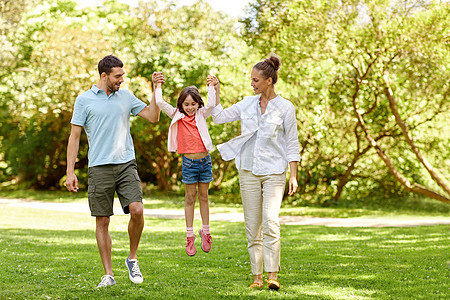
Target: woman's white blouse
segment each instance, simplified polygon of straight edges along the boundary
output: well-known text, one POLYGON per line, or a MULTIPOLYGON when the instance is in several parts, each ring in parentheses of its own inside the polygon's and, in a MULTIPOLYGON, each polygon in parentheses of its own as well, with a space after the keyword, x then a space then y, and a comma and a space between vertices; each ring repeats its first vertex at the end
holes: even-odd
POLYGON ((287 164, 292 161, 300 161, 299 145, 295 107, 291 102, 279 96, 269 101, 265 113, 258 118, 259 103, 260 95, 246 97, 241 101, 226 109, 219 104, 212 112, 213 121, 218 124, 241 120, 241 135, 223 144, 216 145, 223 159, 228 160, 235 159, 236 167, 239 169, 241 165, 241 159, 246 159, 240 155, 243 146, 252 136, 256 135, 255 145, 253 154, 252 173, 258 175, 280 174, 286 171, 287 164))

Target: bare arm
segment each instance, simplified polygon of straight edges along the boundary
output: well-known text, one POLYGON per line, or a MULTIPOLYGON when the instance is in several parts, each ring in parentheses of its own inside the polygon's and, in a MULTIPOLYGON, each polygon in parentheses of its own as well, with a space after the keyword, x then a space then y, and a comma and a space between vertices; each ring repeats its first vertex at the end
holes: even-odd
POLYGON ((156 123, 159 121, 160 113, 160 109, 158 105, 156 104, 155 91, 157 83, 161 83, 160 84, 164 82, 164 78, 162 74, 162 72, 156 72, 152 74, 153 88, 153 92, 151 101, 149 106, 147 106, 139 113, 137 115, 147 120, 152 123, 156 123))
POLYGON ((76 160, 79 149, 79 145, 82 128, 81 126, 75 125, 72 124, 71 128, 71 132, 69 137, 67 149, 67 167, 66 172, 67 176, 66 181, 66 186, 68 191, 77 192, 78 188, 78 180, 74 172, 76 160))
POLYGON ((298 187, 297 176, 297 170, 298 162, 296 161, 291 161, 290 163, 289 161, 290 173, 289 184, 289 188, 288 195, 291 196, 296 192, 298 187))
POLYGON ((159 120, 160 114, 160 110, 158 106, 156 104, 155 93, 153 93, 151 101, 150 100, 150 105, 145 107, 142 111, 137 114, 139 116, 143 118, 152 123, 157 123, 159 120))

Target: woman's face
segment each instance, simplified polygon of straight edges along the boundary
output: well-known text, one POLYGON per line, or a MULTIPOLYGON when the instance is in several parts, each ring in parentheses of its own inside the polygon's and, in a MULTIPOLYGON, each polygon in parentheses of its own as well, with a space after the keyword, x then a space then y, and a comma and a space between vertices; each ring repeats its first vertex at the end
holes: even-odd
POLYGON ((199 104, 195 101, 193 99, 191 96, 192 95, 188 95, 184 101, 183 100, 182 106, 185 113, 189 116, 190 116, 194 115, 197 111, 199 107, 199 104))
POLYGON ((259 70, 255 68, 253 68, 251 74, 251 85, 253 89, 255 94, 265 93, 267 90, 272 84, 271 85, 272 80, 270 77, 267 79, 264 78, 259 70))

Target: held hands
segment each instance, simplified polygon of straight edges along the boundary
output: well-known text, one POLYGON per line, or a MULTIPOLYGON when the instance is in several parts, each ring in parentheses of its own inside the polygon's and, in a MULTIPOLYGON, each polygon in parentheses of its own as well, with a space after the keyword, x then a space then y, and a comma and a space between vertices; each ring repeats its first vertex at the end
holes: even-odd
POLYGON ((207 85, 210 86, 214 86, 216 95, 216 105, 219 105, 220 101, 220 85, 219 81, 216 76, 212 75, 208 75, 207 78, 207 85))
POLYGON ((159 88, 164 84, 165 80, 164 76, 162 72, 155 72, 152 74, 153 90, 156 90, 154 89, 159 88))
POLYGON ((213 85, 211 86, 213 86, 217 89, 219 85, 219 81, 216 76, 212 75, 208 75, 207 78, 207 86, 213 85))

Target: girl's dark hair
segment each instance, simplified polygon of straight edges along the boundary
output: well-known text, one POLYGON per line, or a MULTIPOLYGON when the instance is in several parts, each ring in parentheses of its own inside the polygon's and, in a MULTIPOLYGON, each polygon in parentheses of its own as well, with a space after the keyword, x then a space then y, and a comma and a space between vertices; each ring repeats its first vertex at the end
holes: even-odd
POLYGON ((123 64, 121 60, 115 56, 113 55, 108 55, 99 61, 98 65, 98 69, 100 76, 104 71, 108 76, 111 72, 112 68, 117 67, 123 68, 123 64))
POLYGON ((253 68, 259 70, 261 74, 265 79, 272 78, 272 84, 276 84, 278 77, 278 71, 280 67, 281 63, 281 58, 277 55, 272 53, 269 58, 255 64, 253 68))
POLYGON ((182 105, 188 95, 190 95, 194 101, 198 103, 200 108, 204 106, 204 103, 196 86, 188 86, 181 91, 177 101, 177 108, 178 108, 180 112, 184 113, 186 116, 186 112, 183 109, 182 105))

